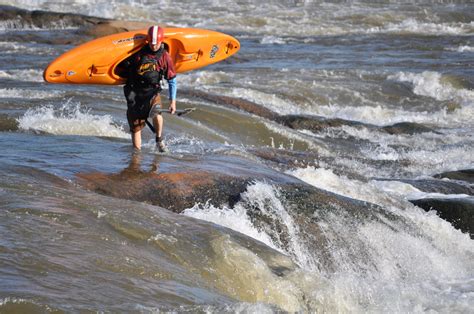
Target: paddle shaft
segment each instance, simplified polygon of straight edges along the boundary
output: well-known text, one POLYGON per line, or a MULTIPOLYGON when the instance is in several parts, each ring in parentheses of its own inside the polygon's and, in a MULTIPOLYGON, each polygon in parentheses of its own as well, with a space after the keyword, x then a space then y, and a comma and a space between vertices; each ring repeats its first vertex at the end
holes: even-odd
MULTIPOLYGON (((178 109, 174 112, 177 116, 181 116, 191 112, 195 110, 195 108, 188 108, 184 109, 178 109)), ((145 121, 147 125, 153 133, 156 133, 156 131, 153 125, 146 119, 145 121)), ((163 113, 170 113, 169 109, 158 109, 158 112, 163 113)))

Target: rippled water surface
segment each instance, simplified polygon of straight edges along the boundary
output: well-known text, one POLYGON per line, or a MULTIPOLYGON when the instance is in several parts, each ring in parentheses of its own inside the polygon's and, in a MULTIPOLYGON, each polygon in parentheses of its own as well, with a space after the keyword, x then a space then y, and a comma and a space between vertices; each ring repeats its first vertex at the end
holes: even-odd
POLYGON ((468 1, 452 3, 425 1, 415 4, 393 1, 377 4, 367 2, 331 3, 308 1, 179 1, 4 1, 21 9, 76 13, 122 20, 151 21, 177 26, 211 29, 234 35, 242 45, 237 55, 223 62, 178 76, 178 108, 195 107, 196 111, 184 117, 165 116, 165 135, 171 154, 157 154, 152 132, 144 130, 144 148, 138 156, 132 151, 125 114, 126 107, 121 86, 54 85, 43 82, 42 72, 51 60, 89 37, 79 32, 80 26, 50 20, 41 27, 20 16, 0 20, 0 189, 0 312, 104 311, 249 312, 299 311, 306 312, 470 312, 474 306, 474 243, 470 236, 436 215, 412 205, 409 200, 433 197, 472 200, 472 184, 464 183, 465 191, 422 190, 409 182, 431 179, 442 172, 474 169, 474 5, 468 1), (179 214, 145 201, 124 199, 87 189, 79 178, 98 173, 108 178, 126 178, 129 185, 155 174, 180 172, 192 169, 236 175, 250 171, 256 175, 235 203, 197 202, 179 214), (262 177, 266 176, 303 184, 336 194, 327 204, 319 197, 317 210, 303 216, 308 200, 262 177), (285 118, 287 123, 235 108, 235 101, 245 101, 285 118), (261 161, 263 152, 271 151, 273 160, 296 156, 280 165, 261 161), (312 123, 289 126, 291 115, 312 123), (347 209, 351 206, 362 209, 357 215, 347 209), (272 228, 261 227, 270 221, 272 228))

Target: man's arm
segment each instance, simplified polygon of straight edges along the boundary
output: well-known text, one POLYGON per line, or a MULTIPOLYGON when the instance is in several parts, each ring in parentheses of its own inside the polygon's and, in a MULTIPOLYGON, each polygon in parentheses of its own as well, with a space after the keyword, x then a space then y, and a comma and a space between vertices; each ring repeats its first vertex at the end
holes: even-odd
POLYGON ((169 89, 169 95, 170 105, 169 109, 171 114, 174 114, 176 110, 176 104, 177 86, 177 82, 176 77, 171 78, 173 79, 167 80, 169 89))

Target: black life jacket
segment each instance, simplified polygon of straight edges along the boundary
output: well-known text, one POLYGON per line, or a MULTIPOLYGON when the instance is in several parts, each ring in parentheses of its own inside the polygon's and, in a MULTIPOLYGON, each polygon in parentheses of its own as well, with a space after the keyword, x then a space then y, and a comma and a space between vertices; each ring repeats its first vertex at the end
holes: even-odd
POLYGON ((158 61, 161 57, 163 53, 164 49, 163 44, 157 52, 153 52, 147 47, 142 55, 139 59, 136 65, 134 74, 135 80, 141 87, 153 87, 158 88, 160 87, 160 83, 163 77, 163 69, 160 68, 158 61))

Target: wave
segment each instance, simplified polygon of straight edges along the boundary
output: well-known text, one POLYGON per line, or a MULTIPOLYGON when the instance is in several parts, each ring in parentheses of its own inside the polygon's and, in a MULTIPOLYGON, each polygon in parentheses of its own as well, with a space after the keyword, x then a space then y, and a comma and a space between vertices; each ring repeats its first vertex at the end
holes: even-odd
POLYGON ((396 196, 400 196, 408 200, 413 200, 429 198, 455 199, 462 198, 467 198, 471 195, 463 194, 454 194, 432 193, 424 192, 413 186, 411 184, 398 181, 373 181, 371 182, 381 190, 396 196))
POLYGON ((280 200, 281 197, 277 188, 269 184, 261 182, 256 182, 247 188, 247 191, 241 195, 242 200, 231 208, 225 206, 220 209, 209 204, 199 204, 190 209, 186 209, 182 214, 192 217, 212 222, 232 229, 247 235, 264 243, 273 248, 291 255, 299 265, 308 269, 315 269, 315 262, 306 254, 306 250, 298 236, 299 231, 297 225, 280 200), (281 222, 287 227, 291 240, 289 244, 289 248, 284 249, 285 245, 276 240, 262 230, 257 229, 249 215, 249 211, 252 207, 261 209, 267 215, 281 222))
POLYGON ((129 135, 124 131, 122 127, 113 122, 112 116, 106 115, 96 116, 89 111, 81 109, 80 105, 69 102, 59 108, 55 108, 52 106, 44 106, 27 110, 24 115, 18 118, 19 129, 24 130, 30 130, 36 132, 42 132, 57 135, 71 135, 98 136, 122 138, 129 138, 129 135))
POLYGON ((462 52, 474 52, 474 47, 466 45, 462 45, 457 47, 452 47, 446 48, 446 50, 451 51, 462 52))
POLYGON ((280 250, 279 244, 269 235, 254 226, 250 217, 253 208, 260 208, 294 232, 290 238, 293 244, 286 253, 303 266, 304 276, 310 285, 305 286, 309 308, 333 312, 352 311, 359 312, 379 312, 397 307, 408 312, 416 310, 417 306, 428 305, 440 311, 454 310, 465 311, 473 301, 464 288, 473 286, 470 281, 473 249, 472 242, 467 235, 460 232, 434 214, 425 212, 406 201, 399 199, 380 189, 371 182, 366 183, 335 175, 331 170, 307 168, 293 170, 292 174, 315 186, 341 194, 353 196, 384 205, 386 211, 376 219, 368 219, 349 217, 344 209, 312 214, 311 219, 324 238, 324 253, 306 248, 309 243, 299 237, 300 230, 297 221, 292 218, 296 204, 286 206, 277 188, 264 183, 256 183, 249 188, 239 203, 233 208, 202 205, 186 210, 185 214, 193 217, 210 221, 253 236, 280 250), (332 257, 335 269, 330 271, 316 268, 310 263, 332 257), (458 303, 459 293, 467 298, 465 303, 458 303), (414 302, 404 303, 407 292, 414 302), (444 294, 446 287, 452 287, 453 293, 444 294))
POLYGON ((6 20, 0 21, 0 30, 4 31, 21 30, 37 31, 42 30, 75 30, 79 28, 79 26, 73 26, 68 23, 61 20, 55 21, 48 21, 48 25, 36 25, 28 21, 21 19, 14 20, 6 20))
POLYGON ((466 194, 449 194, 424 192, 410 184, 398 181, 387 181, 373 180, 366 182, 350 179, 343 175, 336 175, 331 169, 319 168, 309 166, 305 168, 298 168, 285 172, 313 186, 338 194, 352 198, 384 206, 395 206, 400 208, 411 207, 411 204, 404 200, 428 198, 436 197, 445 199, 450 198, 460 198, 471 197, 466 194))
POLYGON ((314 106, 304 113, 314 114, 332 118, 339 118, 378 125, 389 125, 402 122, 412 122, 426 124, 433 124, 446 127, 472 126, 471 118, 474 114, 474 91, 456 86, 456 80, 448 76, 444 76, 437 72, 430 71, 426 71, 421 73, 400 72, 386 76, 386 80, 409 84, 411 89, 415 95, 433 98, 434 100, 446 102, 439 110, 413 111, 407 110, 400 108, 393 108, 374 102, 365 100, 360 98, 359 92, 353 91, 355 99, 359 98, 358 103, 367 103, 367 105, 349 106, 332 102, 330 105, 322 106, 314 106))
POLYGON ((43 55, 50 55, 56 53, 56 51, 53 47, 47 46, 40 46, 36 43, 32 44, 32 43, 25 44, 25 43, 5 41, 0 41, 0 48, 3 54, 16 54, 21 53, 22 55, 26 54, 43 55))
POLYGON ((371 28, 366 33, 404 33, 428 35, 470 35, 474 33, 474 22, 468 23, 442 23, 422 22, 412 18, 404 20, 400 23, 390 23, 384 26, 371 28))
POLYGON ((50 91, 43 91, 30 89, 28 90, 16 88, 6 88, 4 89, 0 89, 0 98, 4 98, 27 99, 44 99, 53 98, 64 95, 64 92, 56 90, 50 91))
POLYGON ((43 71, 35 69, 16 69, 14 70, 0 70, 0 78, 9 79, 20 81, 29 82, 43 82, 43 71))
MULTIPOLYGON (((362 3, 347 5, 330 4, 314 2, 290 3, 284 2, 270 3, 263 5, 257 1, 249 1, 241 4, 231 1, 213 2, 203 6, 199 1, 182 3, 163 1, 155 4, 136 1, 115 0, 107 3, 95 3, 81 1, 61 2, 53 2, 46 0, 31 3, 21 0, 12 0, 11 4, 27 9, 40 9, 61 12, 71 12, 108 18, 141 21, 155 20, 155 15, 167 17, 166 23, 174 26, 210 28, 233 33, 238 32, 244 34, 249 33, 263 35, 262 43, 271 43, 280 44, 285 42, 284 36, 302 37, 328 35, 391 33, 407 33, 427 35, 466 35, 474 33, 474 22, 463 23, 467 18, 459 5, 459 22, 447 16, 445 21, 438 17, 440 12, 449 11, 449 9, 432 6, 425 7, 414 4, 402 6, 395 3, 385 7, 366 5, 362 3)), ((9 20, 0 25, 4 29, 14 29, 34 26, 23 20, 9 20)), ((52 22, 46 27, 57 28, 66 28, 71 26, 59 20, 57 23, 52 22)))
POLYGON ((440 101, 451 100, 457 101, 465 105, 474 106, 474 91, 454 87, 449 81, 447 77, 443 77, 440 73, 431 71, 425 71, 421 73, 401 72, 388 76, 387 79, 402 82, 407 82, 413 84, 413 92, 418 95, 430 97, 440 101))

